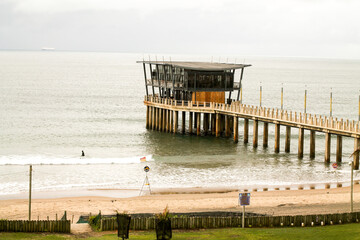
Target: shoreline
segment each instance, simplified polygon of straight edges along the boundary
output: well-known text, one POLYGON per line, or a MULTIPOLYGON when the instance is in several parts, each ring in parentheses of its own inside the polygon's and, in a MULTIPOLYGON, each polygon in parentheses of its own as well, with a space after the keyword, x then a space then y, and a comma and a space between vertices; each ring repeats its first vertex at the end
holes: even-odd
MULTIPOLYGON (((41 199, 55 199, 65 198, 88 197, 102 197, 125 198, 134 197, 139 195, 139 190, 135 189, 82 189, 78 190, 72 190, 50 191, 32 191, 32 200, 41 199)), ((0 195, 0 201, 11 200, 24 200, 28 199, 29 192, 23 192, 25 193, 10 194, 4 195, 0 195)))
MULTIPOLYGON (((48 215, 50 220, 55 219, 57 213, 59 219, 66 210, 69 217, 73 216, 75 224, 80 215, 96 214, 100 211, 105 215, 113 214, 117 211, 121 212, 126 211, 129 213, 159 213, 168 205, 171 212, 201 212, 224 211, 241 211, 242 207, 238 206, 238 191, 209 192, 209 189, 198 189, 196 194, 192 188, 187 192, 178 192, 172 188, 173 193, 167 189, 167 193, 163 192, 156 192, 152 195, 124 197, 104 196, 99 196, 102 194, 113 194, 114 190, 94 190, 80 193, 83 194, 87 193, 92 194, 87 196, 69 197, 64 196, 57 198, 49 195, 45 198, 32 199, 32 213, 33 219, 46 220, 48 215)), ((275 215, 287 215, 348 212, 350 211, 350 187, 337 188, 305 190, 289 190, 263 191, 251 192, 250 206, 247 207, 247 211, 253 213, 275 215)), ((14 220, 27 219, 28 213, 28 199, 10 199, 8 200, 0 200, 0 218, 14 220)), ((360 211, 360 185, 354 185, 354 211, 360 211)), ((115 191, 118 194, 124 194, 123 190, 115 191)), ((139 194, 138 190, 131 192, 139 194)), ((212 189, 216 191, 220 189, 212 189)))

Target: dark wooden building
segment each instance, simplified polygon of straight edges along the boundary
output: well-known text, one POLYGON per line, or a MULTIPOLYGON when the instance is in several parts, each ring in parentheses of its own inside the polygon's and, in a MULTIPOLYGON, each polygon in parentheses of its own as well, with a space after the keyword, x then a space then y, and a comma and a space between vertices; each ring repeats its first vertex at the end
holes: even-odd
POLYGON ((231 93, 236 90, 237 92, 236 100, 239 100, 241 88, 241 83, 243 76, 244 68, 252 65, 240 64, 217 63, 203 62, 190 62, 168 61, 138 61, 138 63, 142 63, 144 70, 146 94, 149 95, 149 86, 153 96, 157 95, 163 98, 171 98, 177 100, 188 100, 206 102, 212 102, 225 103, 225 93, 228 92, 228 101, 231 101, 231 93), (235 70, 241 70, 239 80, 235 81, 235 70))

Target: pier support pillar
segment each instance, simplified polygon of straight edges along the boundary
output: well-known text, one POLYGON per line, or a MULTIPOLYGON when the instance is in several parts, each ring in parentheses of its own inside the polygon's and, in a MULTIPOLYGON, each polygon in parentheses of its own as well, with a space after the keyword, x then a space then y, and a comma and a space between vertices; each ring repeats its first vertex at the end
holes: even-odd
POLYGON ((199 113, 194 112, 194 129, 197 129, 197 114, 199 113))
POLYGON ((225 116, 225 137, 229 137, 230 133, 230 116, 226 115, 225 116))
POLYGON ((146 127, 148 130, 149 126, 149 108, 151 107, 147 106, 146 109, 146 127))
POLYGON ((169 128, 169 132, 172 132, 174 127, 174 111, 172 110, 170 110, 170 119, 169 128))
POLYGON ((149 129, 153 128, 152 127, 152 107, 149 107, 149 124, 148 122, 149 126, 149 129))
POLYGON ((254 120, 253 123, 253 148, 257 148, 258 146, 258 120, 254 120))
POLYGON ((182 111, 182 134, 186 133, 185 132, 186 117, 186 112, 184 111, 182 111))
POLYGON ((216 125, 215 127, 216 123, 215 125, 216 121, 216 116, 215 114, 211 114, 211 134, 214 135, 215 135, 216 131, 216 125))
POLYGON ((165 127, 164 132, 167 132, 168 131, 169 123, 169 110, 166 109, 165 112, 165 117, 166 115, 165 120, 165 127))
POLYGON ((160 114, 161 110, 162 109, 158 108, 156 110, 156 130, 159 131, 160 127, 160 114))
POLYGON ((336 158, 336 162, 341 162, 342 160, 342 136, 338 135, 337 136, 337 143, 336 158))
POLYGON ((208 132, 209 126, 209 115, 208 113, 204 113, 203 116, 203 129, 205 136, 208 132))
POLYGON ((244 119, 244 142, 245 144, 248 143, 248 139, 249 127, 249 121, 248 119, 244 119))
POLYGON ((153 131, 155 128, 155 107, 152 107, 152 118, 151 123, 152 121, 152 127, 151 127, 153 131))
POLYGON ((288 153, 290 152, 291 138, 291 128, 290 126, 286 126, 286 130, 285 143, 285 152, 288 153))
POLYGON ((234 134, 233 133, 234 138, 234 142, 237 143, 238 141, 238 117, 234 116, 233 119, 234 124, 233 127, 233 132, 234 134))
POLYGON ((162 125, 162 110, 160 107, 158 110, 158 125, 157 130, 160 131, 161 131, 162 125))
POLYGON ((311 159, 315 158, 315 143, 316 135, 314 130, 311 130, 310 133, 310 157, 311 159))
POLYGON ((163 118, 162 114, 163 112, 161 108, 159 108, 158 115, 158 126, 157 130, 160 131, 162 130, 162 116, 163 118))
POLYGON ((280 124, 275 124, 275 144, 274 151, 275 153, 279 153, 280 149, 280 124))
POLYGON ((192 131, 193 127, 192 129, 193 123, 193 112, 189 112, 189 134, 192 134, 193 130, 192 131))
POLYGON ((174 111, 174 125, 173 132, 176 133, 178 128, 178 111, 174 111))
POLYGON ((220 128, 220 132, 224 132, 225 128, 225 115, 219 115, 221 116, 220 121, 220 126, 221 124, 220 128))
POLYGON ((329 133, 325 133, 325 161, 326 163, 330 163, 330 159, 331 147, 331 134, 329 133))
POLYGON ((170 132, 171 131, 171 127, 172 115, 172 111, 170 110, 168 110, 168 123, 167 132, 170 132))
POLYGON ((268 123, 266 122, 264 122, 263 129, 263 148, 267 148, 268 146, 268 123))
POLYGON ((162 119, 162 131, 165 132, 166 130, 167 115, 167 111, 166 109, 162 109, 163 116, 162 119))
POLYGON ((301 159, 303 158, 304 146, 304 130, 303 128, 299 128, 298 144, 298 158, 301 159))
MULTIPOLYGON (((359 170, 359 151, 358 151, 356 152, 355 152, 353 156, 354 166, 354 170, 359 170)), ((360 148, 360 138, 355 138, 354 141, 354 151, 359 150, 360 148)))
POLYGON ((219 137, 220 135, 220 121, 221 115, 218 113, 216 113, 216 125, 215 123, 216 127, 216 137, 219 137))
POLYGON ((201 113, 196 113, 197 118, 196 116, 197 122, 196 120, 197 124, 197 135, 199 136, 201 133, 201 113))
POLYGON ((157 119, 158 115, 157 117, 158 108, 154 107, 154 125, 153 130, 156 130, 157 128, 157 119))
POLYGON ((155 112, 154 123, 154 130, 157 130, 158 124, 158 113, 159 109, 155 107, 155 111, 153 112, 155 112))

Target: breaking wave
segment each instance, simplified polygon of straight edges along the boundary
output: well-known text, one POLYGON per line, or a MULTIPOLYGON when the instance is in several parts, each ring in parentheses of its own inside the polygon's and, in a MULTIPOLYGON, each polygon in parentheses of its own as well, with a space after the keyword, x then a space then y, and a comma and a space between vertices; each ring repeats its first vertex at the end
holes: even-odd
POLYGON ((41 156, 4 156, 0 157, 0 165, 31 165, 29 164, 36 165, 77 165, 100 164, 126 164, 146 162, 154 161, 151 154, 146 156, 139 156, 119 158, 99 158, 77 157, 63 157, 41 156))

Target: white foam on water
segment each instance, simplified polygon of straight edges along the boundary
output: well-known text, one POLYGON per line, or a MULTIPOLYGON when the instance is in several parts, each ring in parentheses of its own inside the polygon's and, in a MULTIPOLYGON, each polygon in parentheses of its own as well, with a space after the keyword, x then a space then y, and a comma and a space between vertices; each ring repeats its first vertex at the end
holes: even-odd
POLYGON ((38 155, 40 156, 4 156, 0 157, 0 165, 31 165, 29 164, 36 165, 78 165, 101 164, 126 164, 146 162, 150 162, 154 161, 151 155, 143 156, 139 156, 120 158, 99 158, 77 157, 60 157, 44 156, 38 155), (147 161, 140 160, 145 157, 147 161))

